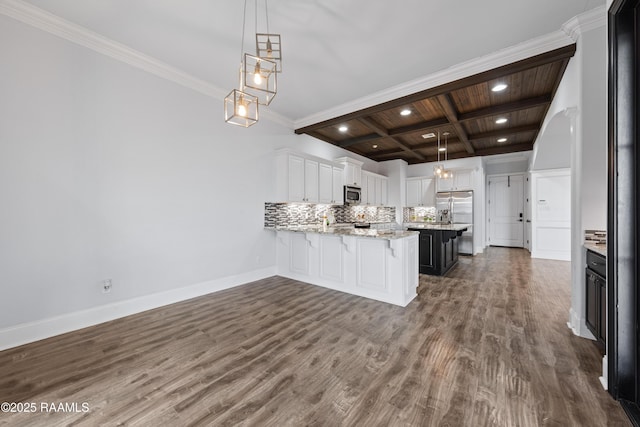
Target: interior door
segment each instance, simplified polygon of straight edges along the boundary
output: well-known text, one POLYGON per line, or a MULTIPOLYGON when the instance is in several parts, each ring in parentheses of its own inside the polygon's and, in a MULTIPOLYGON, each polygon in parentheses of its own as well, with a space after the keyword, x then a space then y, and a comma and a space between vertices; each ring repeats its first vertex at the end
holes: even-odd
POLYGON ((489 243, 493 246, 524 247, 524 180, 522 175, 510 175, 506 176, 491 177, 489 180, 489 243))

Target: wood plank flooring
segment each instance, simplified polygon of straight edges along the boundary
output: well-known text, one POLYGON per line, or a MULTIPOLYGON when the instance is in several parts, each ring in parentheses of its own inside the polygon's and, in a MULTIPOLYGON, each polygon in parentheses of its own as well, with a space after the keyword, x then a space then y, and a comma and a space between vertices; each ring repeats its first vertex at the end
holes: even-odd
POLYGON ((461 258, 458 266, 444 278, 421 276, 418 296, 406 309, 276 277, 16 348, 0 352, 0 402, 36 402, 89 404, 89 412, 53 413, 0 413, 0 425, 23 426, 75 425, 184 426, 190 425, 237 426, 622 426, 630 425, 620 407, 600 386, 601 357, 593 342, 574 336, 566 325, 570 301, 570 263, 530 259, 526 250, 490 248, 481 256, 461 258))

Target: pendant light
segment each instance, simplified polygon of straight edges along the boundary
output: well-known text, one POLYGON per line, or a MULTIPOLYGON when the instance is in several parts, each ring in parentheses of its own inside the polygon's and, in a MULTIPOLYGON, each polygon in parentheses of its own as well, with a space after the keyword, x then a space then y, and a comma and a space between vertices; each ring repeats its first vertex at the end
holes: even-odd
POLYGON ((245 127, 248 127, 258 122, 259 117, 258 106, 259 101, 258 97, 244 90, 244 59, 243 55, 245 26, 246 20, 246 14, 247 0, 245 0, 244 4, 242 32, 241 41, 240 74, 239 89, 234 89, 224 98, 225 120, 228 123, 245 127))
MULTIPOLYGON (((277 69, 278 65, 273 56, 272 44, 269 38, 266 40, 270 47, 262 55, 257 41, 255 55, 245 53, 244 57, 242 75, 242 90, 257 97, 260 104, 265 105, 269 105, 277 93, 277 69)), ((256 42, 258 39, 258 9, 257 0, 255 0, 255 22, 256 42)), ((268 6, 265 0, 265 8, 267 28, 268 33, 268 6)), ((279 35, 272 35, 277 36, 279 49, 279 35)), ((278 50, 278 58, 280 54, 278 50)))
POLYGON ((266 29, 267 33, 258 33, 256 24, 256 55, 261 58, 275 62, 276 66, 275 73, 282 73, 282 62, 281 39, 280 34, 272 34, 269 30, 268 7, 268 0, 265 0, 266 29))
MULTIPOLYGON (((448 138, 449 132, 444 132, 443 134, 445 137, 445 158, 444 163, 445 161, 445 164, 448 159, 448 138)), ((450 170, 444 168, 444 164, 443 163, 442 176, 444 178, 453 178, 453 172, 450 170)))
POLYGON ((441 177, 444 170, 444 165, 440 163, 440 133, 438 130, 437 139, 437 162, 435 166, 434 167, 434 175, 438 177, 441 177))

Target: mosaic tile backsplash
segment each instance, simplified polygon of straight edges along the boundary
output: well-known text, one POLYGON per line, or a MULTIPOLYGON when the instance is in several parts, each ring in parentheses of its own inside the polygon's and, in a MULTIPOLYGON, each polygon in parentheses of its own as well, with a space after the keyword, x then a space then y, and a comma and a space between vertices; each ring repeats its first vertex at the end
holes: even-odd
POLYGON ((412 222, 422 222, 426 219, 428 220, 435 221, 436 213, 436 207, 403 207, 403 223, 412 222))
POLYGON ((269 228, 278 226, 281 227, 301 225, 310 225, 320 223, 323 216, 325 214, 336 223, 351 223, 360 221, 374 223, 378 223, 395 222, 395 207, 352 206, 338 205, 310 204, 288 203, 272 203, 266 202, 265 207, 264 226, 269 228))
POLYGON ((585 242, 587 243, 600 244, 606 244, 606 237, 607 233, 606 230, 585 230, 585 242))

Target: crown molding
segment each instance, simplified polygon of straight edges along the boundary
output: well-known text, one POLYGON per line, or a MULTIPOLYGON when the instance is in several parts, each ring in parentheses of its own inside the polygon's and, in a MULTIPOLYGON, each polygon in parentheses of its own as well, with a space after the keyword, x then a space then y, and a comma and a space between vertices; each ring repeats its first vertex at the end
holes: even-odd
POLYGON ((594 29, 606 26, 607 14, 607 10, 604 6, 600 6, 583 13, 569 20, 562 26, 562 30, 573 40, 577 42, 581 35, 586 32, 590 31, 594 29))
MULTIPOLYGON (((221 101, 225 98, 228 92, 206 81, 197 78, 181 70, 150 56, 101 35, 81 26, 66 20, 21 0, 0 0, 0 13, 23 23, 99 53, 195 91, 221 101)), ((293 130, 293 121, 269 110, 260 112, 260 117, 280 124, 293 130)))
POLYGON ((406 82, 321 112, 296 120, 295 127, 297 129, 389 101, 477 74, 572 44, 574 41, 563 31, 559 30, 497 51, 487 55, 470 60, 436 72, 426 76, 406 82))

